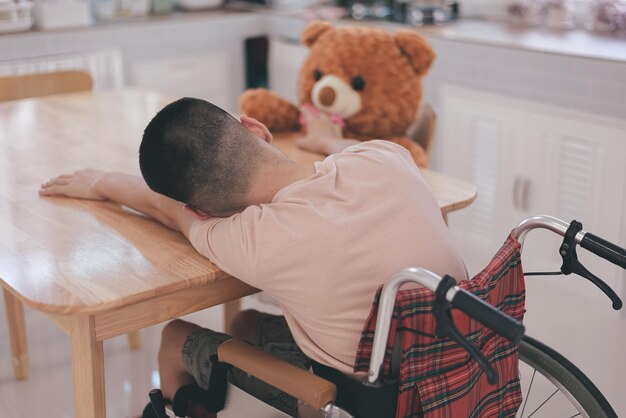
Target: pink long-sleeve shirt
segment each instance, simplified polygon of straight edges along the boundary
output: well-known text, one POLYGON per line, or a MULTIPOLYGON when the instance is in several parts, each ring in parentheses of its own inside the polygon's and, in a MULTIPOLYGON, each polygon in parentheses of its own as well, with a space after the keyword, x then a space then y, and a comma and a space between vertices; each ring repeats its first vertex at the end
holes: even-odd
POLYGON ((360 335, 372 304, 376 289, 395 273, 407 267, 424 267, 441 275, 450 274, 459 279, 467 278, 463 262, 455 249, 437 203, 410 155, 402 146, 386 141, 369 141, 349 148, 315 164, 315 173, 311 176, 288 185, 275 194, 271 203, 248 207, 242 212, 227 218, 214 218, 193 223, 190 232, 190 239, 193 246, 224 271, 255 287, 262 289, 278 300, 294 338, 304 353, 311 358, 346 373, 352 372, 360 335))

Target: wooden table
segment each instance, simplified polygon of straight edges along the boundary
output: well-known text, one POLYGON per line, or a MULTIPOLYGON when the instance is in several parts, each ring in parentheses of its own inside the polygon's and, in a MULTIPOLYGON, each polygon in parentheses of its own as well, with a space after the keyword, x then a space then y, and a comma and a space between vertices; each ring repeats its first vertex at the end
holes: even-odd
MULTIPOLYGON (((42 312, 71 337, 76 418, 105 418, 103 343, 105 339, 252 294, 258 290, 224 273, 194 250, 183 236, 133 211, 110 202, 98 202, 60 198, 40 198, 37 193, 40 183, 56 175, 87 167, 117 170, 138 174, 137 152, 143 129, 152 116, 170 100, 164 96, 139 90, 125 90, 48 97, 0 104, 0 280, 5 298, 16 377, 26 376, 29 369, 24 328, 23 303, 42 312)), ((426 171, 425 175, 439 201, 444 214, 469 204, 475 198, 475 189, 467 183, 426 171)), ((315 161, 323 157, 296 149, 292 137, 278 137, 275 144, 289 155, 301 161, 315 161)), ((230 305, 231 312, 239 306, 235 303, 230 305)))

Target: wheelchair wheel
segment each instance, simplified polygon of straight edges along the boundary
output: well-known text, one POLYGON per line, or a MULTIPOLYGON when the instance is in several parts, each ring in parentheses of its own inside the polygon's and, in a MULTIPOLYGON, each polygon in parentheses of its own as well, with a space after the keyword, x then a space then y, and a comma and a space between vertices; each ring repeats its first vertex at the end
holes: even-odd
POLYGON ((520 344, 520 379, 522 383, 522 390, 523 400, 517 414, 518 418, 540 417, 553 418, 559 417, 608 418, 617 418, 616 414, 606 399, 592 382, 574 365, 558 353, 538 341, 526 336, 520 344))

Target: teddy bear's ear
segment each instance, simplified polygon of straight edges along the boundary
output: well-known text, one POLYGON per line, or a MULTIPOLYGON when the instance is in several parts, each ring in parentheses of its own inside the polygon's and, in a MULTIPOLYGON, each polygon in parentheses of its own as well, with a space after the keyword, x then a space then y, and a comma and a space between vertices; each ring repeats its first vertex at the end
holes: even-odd
POLYGON ((408 59, 410 63, 418 74, 425 75, 430 67, 436 55, 430 43, 423 37, 414 32, 405 30, 401 30, 396 32, 393 36, 396 43, 402 52, 408 59))
POLYGON ((311 47, 321 34, 326 31, 333 27, 331 23, 323 21, 318 20, 314 21, 307 25, 301 35, 301 39, 302 43, 309 47, 311 47))

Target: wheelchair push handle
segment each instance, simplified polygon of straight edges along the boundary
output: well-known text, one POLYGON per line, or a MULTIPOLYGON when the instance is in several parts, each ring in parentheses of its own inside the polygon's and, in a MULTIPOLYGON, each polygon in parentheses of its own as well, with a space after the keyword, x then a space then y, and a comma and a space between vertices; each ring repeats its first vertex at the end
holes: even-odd
MULTIPOLYGON (((574 237, 574 242, 582 247, 608 261, 626 269, 626 249, 605 240, 595 235, 581 229, 577 231, 574 237)), ((513 231, 512 235, 522 243, 527 233, 534 229, 541 228, 550 230, 562 236, 566 236, 567 231, 571 227, 571 223, 568 223, 560 219, 546 215, 541 215, 524 219, 513 231)))
POLYGON ((602 258, 625 269, 626 269, 626 250, 591 233, 585 233, 580 243, 580 246, 592 252, 602 258))
POLYGON ((478 321, 498 334, 510 340, 515 343, 519 343, 524 335, 525 327, 519 322, 473 294, 463 289, 457 287, 455 292, 450 302, 452 306, 457 308, 472 318, 478 321))
POLYGON ((614 264, 626 269, 626 250, 597 236, 583 230, 581 223, 574 220, 570 223, 547 215, 541 215, 525 219, 513 230, 512 234, 514 238, 522 242, 528 232, 534 229, 541 228, 550 230, 564 237, 564 241, 558 251, 563 259, 563 264, 561 268, 561 273, 566 274, 574 273, 590 281, 611 299, 613 309, 618 310, 622 308, 623 302, 611 287, 584 267, 577 258, 576 247, 578 245, 614 264))

